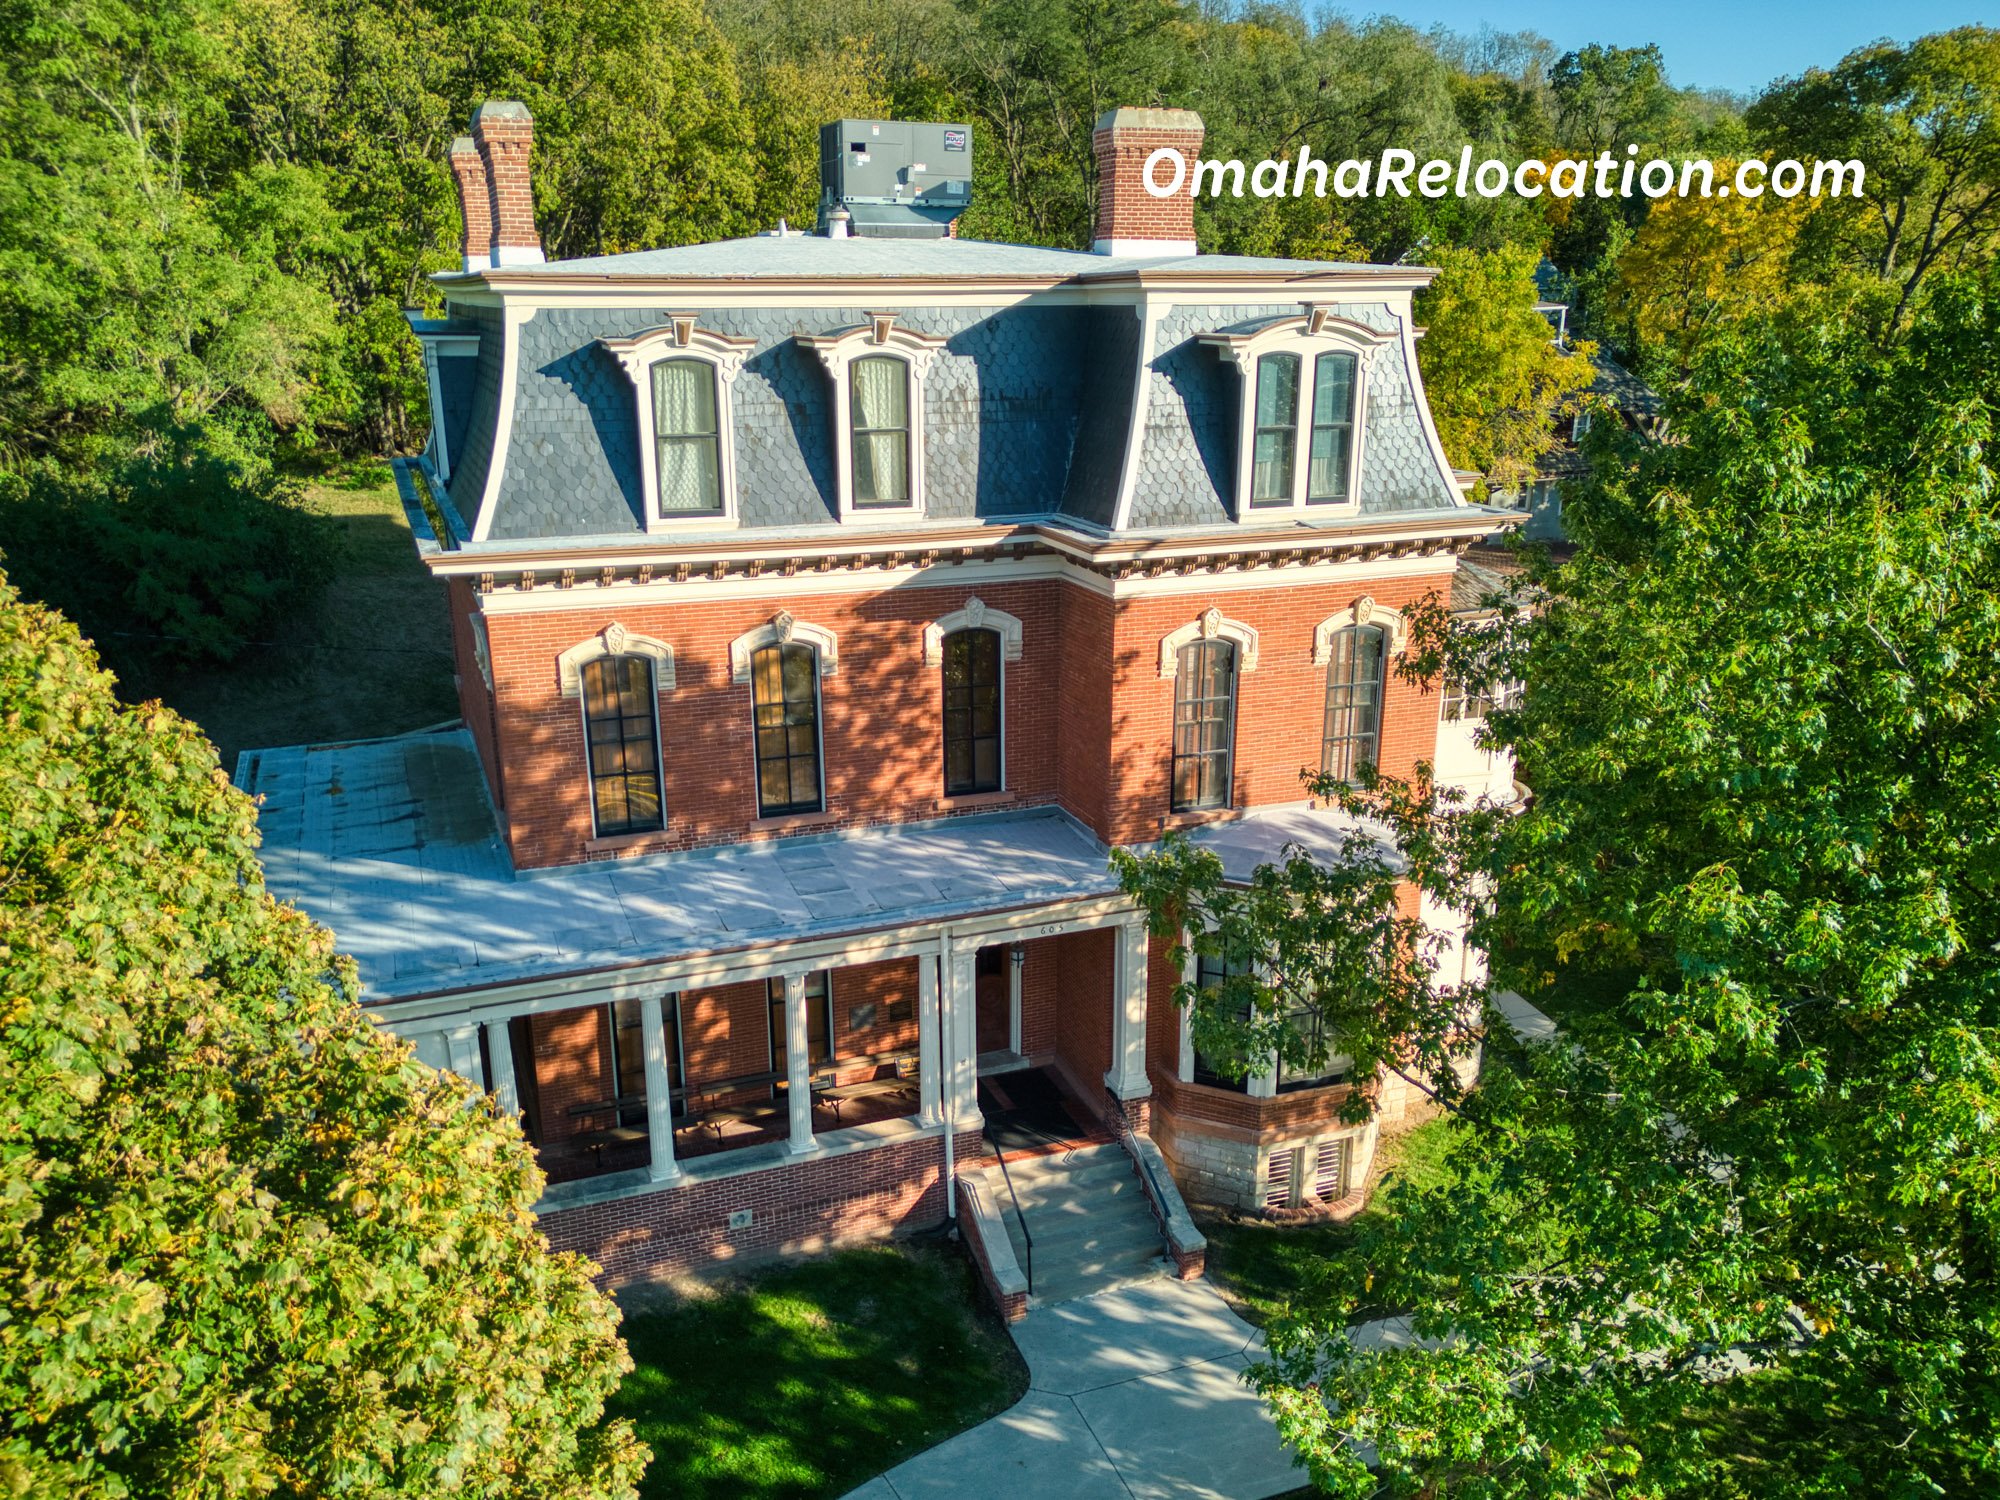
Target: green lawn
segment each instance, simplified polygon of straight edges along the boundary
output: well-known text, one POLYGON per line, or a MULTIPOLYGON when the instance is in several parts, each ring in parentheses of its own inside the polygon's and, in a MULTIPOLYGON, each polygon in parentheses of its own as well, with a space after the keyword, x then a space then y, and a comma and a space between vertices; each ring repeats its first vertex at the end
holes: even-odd
POLYGON ((121 683, 120 694, 129 701, 157 697, 200 725, 216 743, 230 772, 241 749, 385 736, 458 717, 444 589, 420 565, 387 465, 365 465, 346 477, 311 487, 307 501, 330 520, 329 542, 336 550, 336 576, 315 606, 273 643, 250 646, 228 666, 158 670, 121 683))
POLYGON ((1027 1388, 1027 1370, 1000 1323, 978 1299, 971 1267, 960 1253, 935 1245, 900 1245, 844 1252, 767 1269, 736 1283, 628 1315, 622 1332, 637 1367, 623 1382, 610 1411, 630 1419, 655 1455, 640 1489, 648 1500, 769 1500, 838 1496, 899 1461, 1013 1405, 1027 1388))
POLYGON ((1441 1117, 1381 1139, 1373 1172, 1369 1207, 1347 1222, 1278 1223, 1233 1215, 1212 1215, 1197 1221, 1208 1240, 1207 1270, 1211 1279, 1245 1319, 1261 1327, 1268 1323, 1312 1284, 1318 1268, 1351 1248, 1362 1225, 1383 1212, 1379 1195, 1380 1179, 1391 1172, 1404 1179, 1428 1184, 1449 1182, 1450 1175, 1443 1162, 1447 1123, 1441 1117))

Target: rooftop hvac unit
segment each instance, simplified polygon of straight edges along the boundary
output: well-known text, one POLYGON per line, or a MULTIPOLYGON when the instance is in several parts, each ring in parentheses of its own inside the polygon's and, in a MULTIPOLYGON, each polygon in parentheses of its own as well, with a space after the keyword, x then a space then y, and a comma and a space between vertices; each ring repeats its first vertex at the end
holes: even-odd
POLYGON ((972 155, 970 125, 845 119, 822 127, 819 221, 823 233, 835 207, 848 210, 848 232, 856 236, 892 238, 942 238, 971 201, 972 155))

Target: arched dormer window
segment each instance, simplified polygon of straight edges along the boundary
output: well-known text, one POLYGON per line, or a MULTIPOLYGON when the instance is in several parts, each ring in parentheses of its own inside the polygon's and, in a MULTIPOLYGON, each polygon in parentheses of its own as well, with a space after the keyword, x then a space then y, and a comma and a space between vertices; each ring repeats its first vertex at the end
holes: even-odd
POLYGON ((1238 520, 1266 514, 1347 514, 1358 509, 1365 406, 1366 369, 1369 353, 1392 337, 1314 305, 1301 315, 1267 320, 1247 330, 1204 334, 1200 338, 1232 360, 1242 377, 1236 491, 1238 520))
POLYGON ((635 412, 647 525, 652 531, 735 522, 736 511, 732 402, 732 386, 755 340, 701 329, 692 315, 677 315, 666 325, 625 338, 600 340, 633 381, 636 398, 635 412))
POLYGON ((598 635, 558 656, 558 682, 563 695, 580 699, 583 721, 586 770, 590 791, 594 836, 602 838, 660 831, 665 825, 662 762, 658 715, 658 693, 675 688, 673 652, 664 642, 634 634, 615 622, 598 635))
POLYGON ((842 519, 924 513, 924 380, 944 338, 897 326, 895 313, 876 313, 867 323, 821 335, 803 335, 798 342, 818 355, 833 382, 838 503, 842 519))

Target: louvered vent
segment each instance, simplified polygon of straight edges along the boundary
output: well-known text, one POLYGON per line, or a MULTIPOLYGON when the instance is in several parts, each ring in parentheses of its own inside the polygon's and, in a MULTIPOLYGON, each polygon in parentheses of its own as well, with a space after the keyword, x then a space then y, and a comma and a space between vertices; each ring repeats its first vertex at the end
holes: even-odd
POLYGON ((1296 1151, 1273 1152, 1269 1157, 1264 1202, 1265 1207, 1271 1209, 1289 1208, 1292 1204, 1293 1179, 1295 1171, 1296 1151))
POLYGON ((1314 1195, 1323 1200, 1336 1200, 1345 1195, 1345 1142, 1335 1140, 1321 1142, 1317 1148, 1314 1166, 1314 1195))

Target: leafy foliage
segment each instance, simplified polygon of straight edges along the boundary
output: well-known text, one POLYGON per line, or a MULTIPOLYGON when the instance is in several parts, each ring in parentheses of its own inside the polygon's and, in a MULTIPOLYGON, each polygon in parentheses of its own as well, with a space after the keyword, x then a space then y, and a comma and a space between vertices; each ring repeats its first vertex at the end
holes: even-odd
POLYGON ((333 954, 328 935, 266 894, 257 869, 254 807, 225 780, 200 734, 157 704, 123 710, 72 626, 0 585, 0 994, 0 1406, 0 1486, 27 1497, 286 1494, 630 1496, 645 1455, 626 1424, 599 1419, 626 1361, 612 1304, 591 1286, 581 1260, 550 1254, 530 1212, 542 1184, 527 1144, 465 1083, 421 1066, 358 1010, 351 965, 333 954))
POLYGON ((1425 616, 1411 670, 1526 681, 1526 697, 1488 722, 1537 792, 1526 812, 1490 831, 1489 902, 1476 926, 1500 983, 1547 1002, 1566 1028, 1556 1044, 1517 1045, 1495 1026, 1483 1085, 1456 1110, 1453 1190, 1408 1193, 1274 1333, 1260 1380, 1319 1482, 1335 1494, 1699 1495, 1738 1492, 1750 1444, 1761 1494, 1972 1494, 1990 1492, 2000 1468, 2000 1393, 1993 1384, 2000 1190, 2000 937, 1992 888, 2000 860, 2000 745, 1987 710, 2000 694, 2000 534, 1993 522, 2000 278, 1942 282, 1903 346, 1877 357, 1830 329, 1765 320, 1711 340, 1673 414, 1682 440, 1615 469, 1575 503, 1587 543, 1572 561, 1534 577, 1540 608, 1476 636, 1449 636, 1442 614, 1425 616), (1357 1308, 1406 1307, 1429 1347, 1363 1352, 1344 1333, 1357 1308), (1348 1443, 1373 1442, 1381 1468, 1371 1476, 1348 1443))

